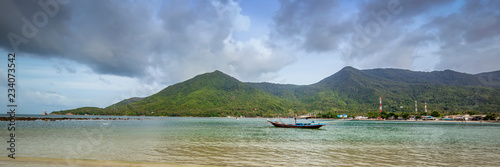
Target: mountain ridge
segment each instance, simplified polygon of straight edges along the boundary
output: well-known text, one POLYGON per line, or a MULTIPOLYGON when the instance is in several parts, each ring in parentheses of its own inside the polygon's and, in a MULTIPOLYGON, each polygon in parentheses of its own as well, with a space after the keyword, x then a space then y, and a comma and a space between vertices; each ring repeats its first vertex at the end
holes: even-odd
POLYGON ((198 75, 188 80, 175 84, 171 85, 160 91, 140 101, 120 106, 116 106, 115 111, 110 113, 113 115, 123 113, 126 115, 150 115, 155 114, 173 116, 201 116, 240 115, 249 115, 256 116, 270 110, 279 111, 284 111, 285 102, 278 98, 261 90, 251 87, 228 75, 219 71, 214 72, 198 75))
MULTIPOLYGON (((373 69, 361 70, 348 66, 335 73, 313 84, 305 85, 242 82, 218 70, 198 75, 186 81, 171 85, 152 95, 136 101, 117 103, 95 112, 110 115, 155 115, 178 116, 232 116, 236 115, 255 116, 268 116, 298 114, 317 111, 333 113, 347 112, 362 115, 378 109, 378 98, 383 97, 385 111, 392 112, 411 112, 414 101, 429 103, 429 108, 443 112, 464 112, 468 111, 489 112, 498 112, 500 95, 499 82, 500 71, 496 71, 477 74, 467 74, 450 70, 427 72, 421 72, 399 69, 373 69), (114 106, 112 111, 110 106, 114 106)), ((63 114, 77 110, 67 110, 54 113, 63 114)))

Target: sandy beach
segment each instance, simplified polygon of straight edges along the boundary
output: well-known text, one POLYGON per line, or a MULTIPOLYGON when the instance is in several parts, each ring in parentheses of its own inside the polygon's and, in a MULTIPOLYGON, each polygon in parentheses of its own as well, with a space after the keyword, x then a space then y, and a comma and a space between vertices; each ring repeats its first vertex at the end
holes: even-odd
POLYGON ((28 157, 16 157, 16 159, 13 159, 6 157, 1 156, 0 159, 0 166, 5 166, 28 167, 34 166, 61 167, 65 167, 69 166, 78 167, 90 166, 109 167, 124 167, 122 166, 131 167, 191 167, 209 167, 205 165, 185 164, 180 164, 160 162, 139 162, 123 161, 101 160, 79 159, 70 159, 50 158, 28 157))

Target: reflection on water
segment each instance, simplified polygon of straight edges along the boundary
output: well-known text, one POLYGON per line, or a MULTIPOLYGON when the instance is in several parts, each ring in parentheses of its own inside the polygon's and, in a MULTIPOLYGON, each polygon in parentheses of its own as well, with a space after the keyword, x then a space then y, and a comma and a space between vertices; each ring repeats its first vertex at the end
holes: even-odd
POLYGON ((495 166, 500 165, 500 124, 488 123, 391 122, 387 121, 330 121, 328 125, 318 130, 276 128, 268 125, 265 119, 244 118, 239 120, 224 118, 157 118, 148 120, 110 121, 62 121, 46 122, 40 121, 18 122, 16 155, 27 157, 49 157, 53 158, 115 160, 221 165, 228 166, 283 166, 288 165, 299 166, 303 165, 322 166, 395 166, 408 165, 427 166, 462 165, 495 166))

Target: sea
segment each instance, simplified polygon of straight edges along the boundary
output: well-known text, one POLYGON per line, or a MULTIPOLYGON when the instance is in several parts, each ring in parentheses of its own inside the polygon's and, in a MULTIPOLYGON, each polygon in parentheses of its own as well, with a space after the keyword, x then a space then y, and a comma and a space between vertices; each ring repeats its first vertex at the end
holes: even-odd
MULTIPOLYGON (((51 121, 16 121, 16 156, 21 157, 53 158, 64 159, 69 167, 75 161, 80 159, 143 162, 168 162, 166 163, 224 166, 500 166, 500 123, 413 121, 366 121, 344 120, 299 120, 299 122, 324 122, 328 125, 318 129, 294 129, 273 127, 265 118, 214 118, 180 117, 136 117, 114 116, 39 116, 40 117, 130 118, 129 120, 73 120, 51 121)), ((0 124, 6 127, 0 138, 4 141, 9 141, 8 122, 0 120, 0 124)), ((8 156, 8 143, 3 142, 3 156, 8 156)), ((283 122, 293 123, 293 119, 282 119, 283 122)), ((0 164, 11 165, 14 161, 4 162, 0 164)))

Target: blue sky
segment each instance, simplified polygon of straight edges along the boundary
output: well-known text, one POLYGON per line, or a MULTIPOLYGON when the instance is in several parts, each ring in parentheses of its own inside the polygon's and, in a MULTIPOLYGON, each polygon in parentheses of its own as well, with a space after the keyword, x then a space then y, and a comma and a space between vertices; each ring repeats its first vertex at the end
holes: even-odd
MULTIPOLYGON (((168 86, 191 78, 199 74, 220 70, 244 82, 266 82, 296 84, 313 84, 349 65, 359 69, 386 68, 398 68, 418 71, 453 70, 472 74, 499 70, 500 54, 500 1, 403 0, 359 1, 328 1, 320 0, 298 1, 249 0, 201 1, 164 1, 158 0, 144 1, 96 0, 40 1, 16 1, 0 1, 0 53, 6 55, 11 52, 17 53, 17 90, 20 113, 38 114, 45 110, 54 111, 87 106, 105 107, 126 98, 149 96, 168 86)), ((7 83, 7 67, 0 68, 1 82, 7 83)), ((0 94, 7 94, 5 85, 0 90, 0 94)), ((7 64, 7 58, 0 60, 3 64, 7 64)), ((0 103, 6 106, 7 98, 0 103)))

